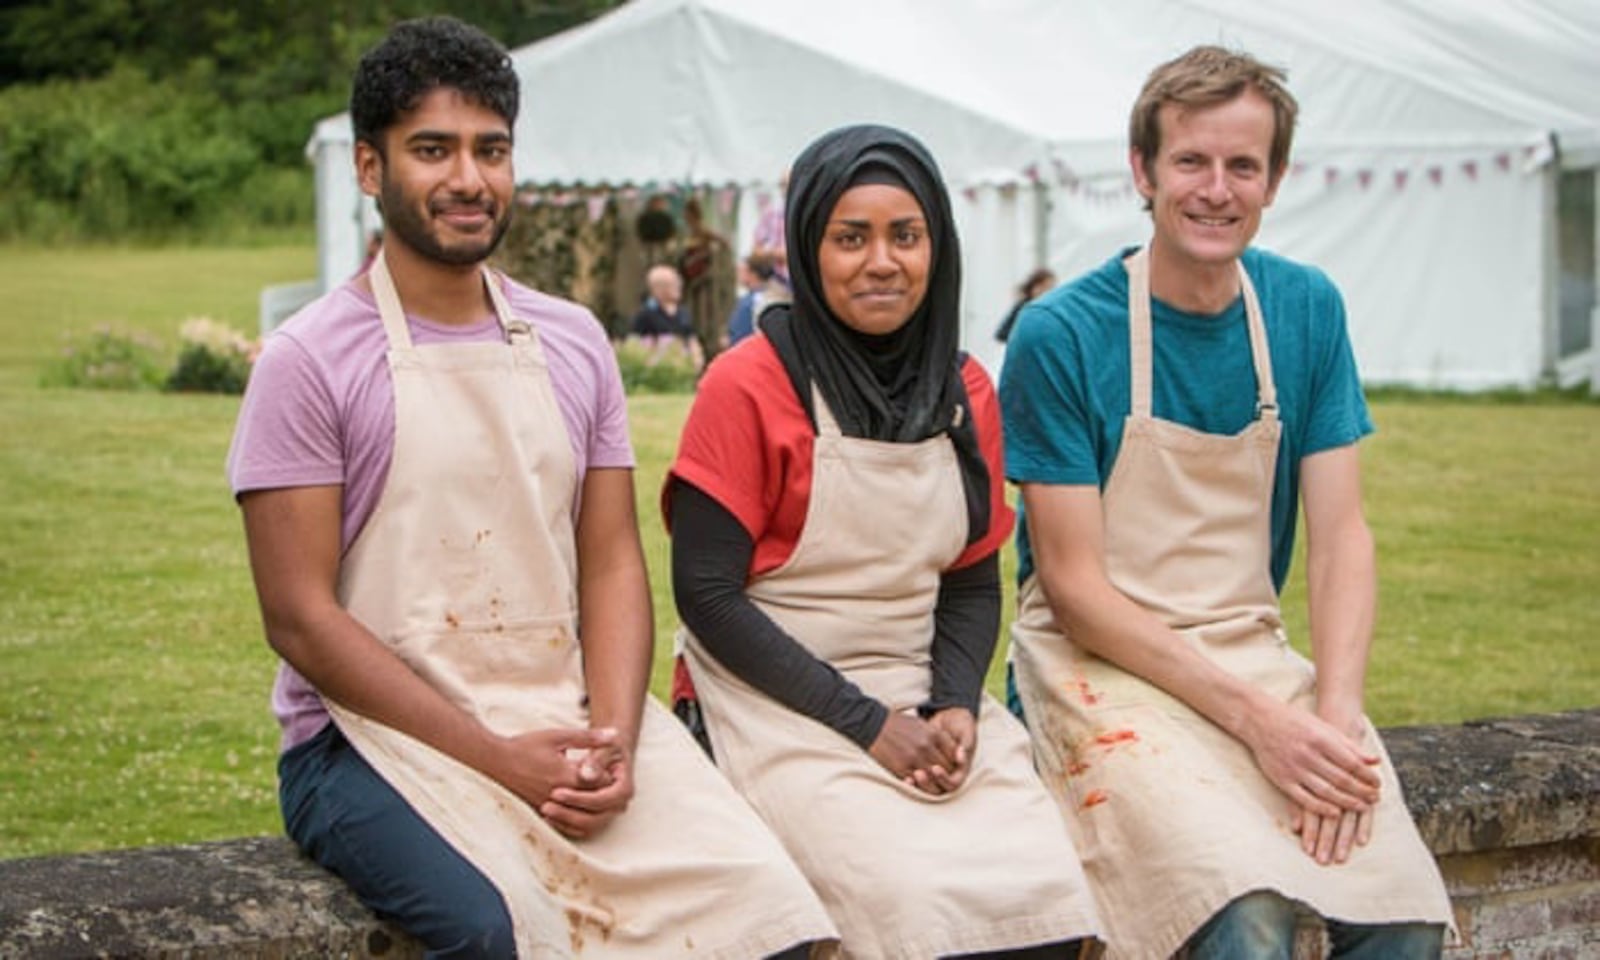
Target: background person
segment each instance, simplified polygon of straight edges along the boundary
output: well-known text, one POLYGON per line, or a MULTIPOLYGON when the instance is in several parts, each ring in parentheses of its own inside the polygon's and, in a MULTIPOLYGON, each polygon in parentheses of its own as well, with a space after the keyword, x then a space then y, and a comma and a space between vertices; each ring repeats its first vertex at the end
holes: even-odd
POLYGON ((740 265, 740 283, 743 290, 728 321, 728 345, 732 346, 752 335, 756 330, 761 313, 769 306, 790 302, 789 288, 776 279, 774 263, 769 255, 754 253, 745 258, 740 265))
POLYGON ((932 160, 917 140, 890 128, 865 126, 836 130, 809 146, 794 166, 787 227, 795 302, 766 312, 762 332, 717 359, 701 383, 663 496, 673 531, 673 578, 689 665, 719 766, 780 836, 835 917, 847 956, 920 958, 1006 950, 1008 956, 1071 957, 1098 926, 1065 826, 1030 763, 1026 733, 981 687, 999 629, 998 550, 1012 526, 1001 483, 999 421, 992 386, 978 363, 959 354, 959 255, 946 192, 932 160))
POLYGON ((731 249, 726 239, 707 226, 700 201, 691 196, 684 205, 685 234, 677 262, 683 283, 683 298, 688 310, 690 326, 699 343, 701 355, 709 362, 722 348, 727 332, 721 327, 733 308, 731 249))
POLYGON ((1371 429, 1337 291, 1321 272, 1248 247, 1286 169, 1296 109, 1280 71, 1216 47, 1199 47, 1152 72, 1132 112, 1130 157, 1136 185, 1150 206, 1153 238, 1023 309, 1002 376, 1007 472, 1020 485, 1026 520, 1019 526, 1020 608, 1013 632, 1017 683, 1047 783, 1057 785, 1107 921, 1112 956, 1162 957, 1186 946, 1191 958, 1290 957, 1298 903, 1325 917, 1336 957, 1437 957, 1451 910, 1436 866, 1408 816, 1394 772, 1362 707, 1374 612, 1375 570, 1371 536, 1362 513, 1357 441, 1371 429), (1296 508, 1303 503, 1307 530, 1307 580, 1314 665, 1287 647, 1277 598, 1291 559, 1296 508))
POLYGON ((691 359, 697 369, 702 366, 703 358, 693 326, 690 309, 683 299, 683 282, 678 270, 670 264, 657 264, 649 268, 646 275, 647 298, 631 320, 631 333, 649 347, 652 357, 658 358, 671 349, 678 349, 691 359))
POLYGON ((786 235, 786 197, 791 173, 786 169, 779 178, 777 195, 771 203, 761 210, 753 230, 751 240, 751 253, 771 258, 778 281, 787 289, 791 286, 788 264, 788 255, 786 235))
POLYGON ((1006 342, 1023 307, 1036 298, 1057 285, 1057 276, 1047 268, 1039 268, 1029 274, 1018 288, 1018 297, 996 330, 995 338, 1002 343, 1006 342))
POLYGON ((365 904, 420 939, 435 957, 663 957, 694 943, 705 956, 750 957, 832 937, 828 918, 781 848, 667 714, 645 694, 652 652, 650 600, 636 523, 625 401, 610 344, 591 313, 488 272, 482 265, 504 234, 513 206, 512 136, 520 85, 503 47, 459 20, 434 18, 400 23, 358 66, 351 101, 358 180, 385 212, 384 243, 370 270, 309 305, 272 336, 250 379, 230 457, 268 640, 284 661, 272 700, 285 732, 279 767, 284 824, 300 849, 348 882, 365 904))

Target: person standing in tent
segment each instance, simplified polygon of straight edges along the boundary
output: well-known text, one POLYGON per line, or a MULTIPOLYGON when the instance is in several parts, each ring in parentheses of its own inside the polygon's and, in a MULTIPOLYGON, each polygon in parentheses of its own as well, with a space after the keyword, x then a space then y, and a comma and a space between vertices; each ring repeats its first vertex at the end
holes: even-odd
POLYGON ((1055 286, 1058 282, 1055 273, 1047 268, 1037 268, 1029 274, 1018 288, 1018 297, 995 331, 995 339, 1002 343, 1007 341, 1021 311, 1027 304, 1055 286))
POLYGON ((305 308, 269 341, 244 398, 230 460, 268 640, 285 661, 272 699, 284 729, 280 793, 287 830, 299 846, 439 957, 752 957, 833 940, 832 922, 779 844, 647 691, 653 619, 636 524, 626 409, 615 361, 601 326, 583 308, 532 291, 484 268, 513 210, 512 134, 520 83, 502 46, 456 19, 403 21, 359 62, 351 100, 358 181, 385 214, 384 243, 371 268, 305 308))
POLYGON ((1364 680, 1375 609, 1375 552, 1361 506, 1357 441, 1371 430, 1338 292, 1321 272, 1248 246, 1286 170, 1296 111, 1282 71, 1217 47, 1199 47, 1154 70, 1132 111, 1130 162, 1153 222, 1152 239, 1025 307, 1012 337, 1001 381, 1008 475, 1020 485, 1025 521, 1019 524, 1020 608, 1013 630, 1015 677, 1045 779, 1057 789, 1106 918, 1111 956, 1235 958, 1290 957, 1298 912, 1308 909, 1325 918, 1334 956, 1437 957, 1451 912, 1438 870, 1408 816, 1394 771, 1363 708, 1364 680), (1312 664, 1288 647, 1278 607, 1301 503, 1305 507, 1312 664))
POLYGON ((931 157, 909 134, 880 126, 856 126, 829 132, 806 149, 793 167, 786 221, 794 302, 767 310, 759 332, 713 362, 698 389, 662 499, 673 537, 672 569, 687 661, 717 763, 779 835, 838 923, 846 956, 919 959, 997 951, 1016 957, 1073 957, 1099 924, 1067 830, 1030 761, 1026 731, 981 688, 999 630, 999 550, 1013 523, 1003 495, 998 412, 991 383, 979 364, 959 353, 959 253, 946 191, 931 157))
POLYGON ((685 237, 677 260, 683 283, 683 297, 704 363, 714 359, 723 347, 726 333, 724 326, 733 304, 731 249, 727 241, 708 226, 699 198, 691 197, 684 204, 685 237))
POLYGON ((727 328, 727 340, 730 347, 753 335, 757 330, 761 313, 769 306, 790 301, 789 288, 777 280, 773 261, 769 255, 752 253, 741 262, 739 272, 740 285, 743 291, 729 317, 727 328))
POLYGON ((752 232, 750 253, 769 258, 773 264, 774 274, 780 284, 787 290, 790 286, 787 244, 785 233, 785 198, 790 178, 790 172, 786 170, 779 176, 777 197, 761 209, 752 232))

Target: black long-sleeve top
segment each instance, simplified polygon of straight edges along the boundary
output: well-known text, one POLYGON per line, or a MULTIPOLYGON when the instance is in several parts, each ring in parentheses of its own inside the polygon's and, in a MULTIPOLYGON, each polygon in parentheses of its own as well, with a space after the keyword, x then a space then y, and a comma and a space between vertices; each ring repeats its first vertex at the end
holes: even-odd
MULTIPOLYGON (((756 606, 745 591, 755 544, 749 534, 729 510, 691 484, 675 479, 669 492, 672 523, 672 564, 675 599, 681 619, 706 650, 734 674, 786 706, 830 727, 866 749, 874 742, 887 717, 888 707, 868 696, 829 664, 817 658, 756 606)), ((962 707, 977 715, 983 682, 997 639, 1001 595, 997 551, 974 564, 942 574, 935 611, 930 698, 918 710, 925 716, 949 707, 962 707)))

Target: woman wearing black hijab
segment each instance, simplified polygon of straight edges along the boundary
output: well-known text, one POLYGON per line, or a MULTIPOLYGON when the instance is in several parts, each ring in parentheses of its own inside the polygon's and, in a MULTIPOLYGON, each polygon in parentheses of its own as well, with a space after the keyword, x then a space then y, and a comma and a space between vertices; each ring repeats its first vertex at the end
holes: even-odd
POLYGON ((673 531, 673 577, 687 662, 718 764, 777 833, 829 908, 850 957, 929 957, 1000 951, 1017 956, 1069 956, 1099 928, 1083 874, 1058 812, 1032 769, 1026 732, 981 688, 999 627, 998 552, 1014 521, 1003 499, 998 410, 992 385, 979 364, 959 352, 959 253, 946 191, 932 159, 917 140, 890 127, 858 126, 834 131, 809 146, 791 170, 786 227, 794 303, 764 315, 761 332, 721 356, 703 378, 663 495, 673 531))

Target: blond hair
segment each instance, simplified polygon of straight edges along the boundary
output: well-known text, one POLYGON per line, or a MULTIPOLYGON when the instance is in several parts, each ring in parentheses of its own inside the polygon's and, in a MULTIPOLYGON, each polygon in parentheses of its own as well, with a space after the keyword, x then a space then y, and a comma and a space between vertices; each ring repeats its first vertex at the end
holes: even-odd
POLYGON ((1261 94, 1272 107, 1275 124, 1269 155, 1269 181, 1276 184, 1287 166, 1299 106, 1285 86, 1287 75, 1285 69, 1264 64, 1248 54, 1212 45, 1201 45, 1155 68, 1149 75, 1131 112, 1129 131, 1130 148, 1138 151, 1147 170, 1153 169, 1161 144, 1160 107, 1170 103, 1182 109, 1212 106, 1229 102, 1251 89, 1261 94))

